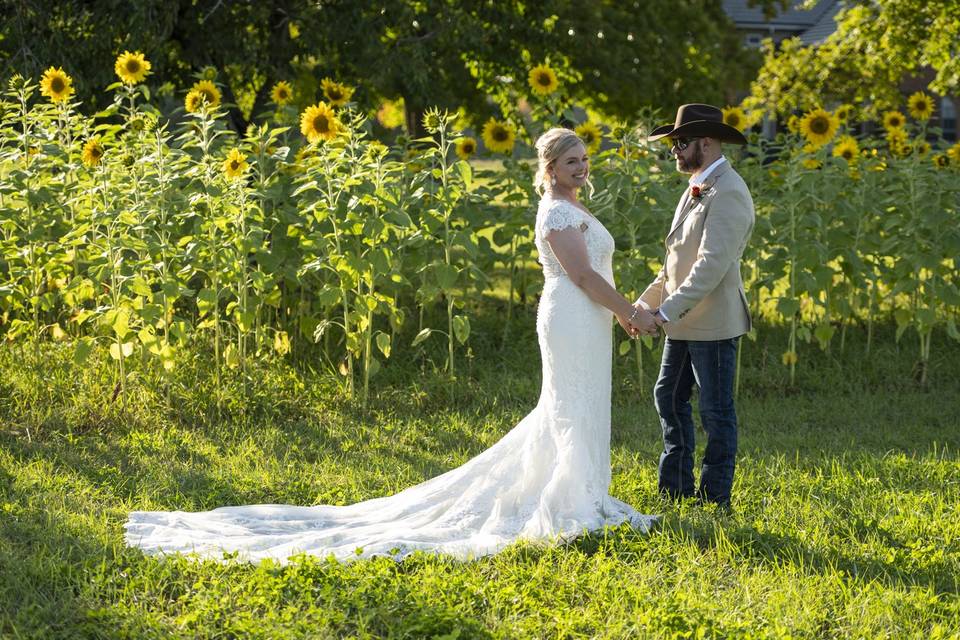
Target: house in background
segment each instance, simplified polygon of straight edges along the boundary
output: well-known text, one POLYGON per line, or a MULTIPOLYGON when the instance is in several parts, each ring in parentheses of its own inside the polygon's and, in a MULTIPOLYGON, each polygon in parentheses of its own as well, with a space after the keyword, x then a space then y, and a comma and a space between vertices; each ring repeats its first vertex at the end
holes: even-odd
POLYGON ((768 21, 760 7, 748 7, 748 0, 723 0, 723 8, 726 13, 743 34, 746 45, 758 49, 763 39, 771 38, 776 44, 789 37, 799 37, 803 43, 807 45, 820 43, 836 30, 835 17, 841 7, 840 0, 820 0, 810 9, 802 9, 803 0, 796 0, 792 8, 781 12, 768 21))
MULTIPOLYGON (((836 30, 836 17, 843 5, 843 0, 820 0, 807 9, 803 8, 804 0, 795 0, 790 9, 780 12, 770 20, 765 19, 761 7, 748 7, 748 0, 722 0, 724 10, 742 34, 747 47, 759 48, 763 39, 770 38, 776 44, 788 38, 798 37, 804 45, 818 45, 836 30)), ((960 102, 956 96, 941 96, 932 124, 941 128, 945 139, 956 140, 958 132, 957 123, 957 108, 960 102)), ((906 97, 919 90, 925 90, 933 75, 931 69, 921 69, 917 78, 904 79, 900 88, 906 103, 906 97)), ((773 135, 772 122, 766 121, 764 125, 764 135, 773 135)))

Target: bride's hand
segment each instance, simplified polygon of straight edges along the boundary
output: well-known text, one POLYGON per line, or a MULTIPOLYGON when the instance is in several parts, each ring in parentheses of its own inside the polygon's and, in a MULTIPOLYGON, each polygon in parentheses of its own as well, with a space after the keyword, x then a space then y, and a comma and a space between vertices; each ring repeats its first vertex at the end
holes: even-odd
POLYGON ((626 329, 631 336, 636 337, 640 335, 656 335, 658 332, 658 324, 654 315, 641 305, 635 305, 632 314, 625 320, 631 329, 626 329))
POLYGON ((616 317, 618 322, 627 334, 634 338, 636 338, 639 334, 639 329, 630 323, 627 317, 617 314, 616 317))

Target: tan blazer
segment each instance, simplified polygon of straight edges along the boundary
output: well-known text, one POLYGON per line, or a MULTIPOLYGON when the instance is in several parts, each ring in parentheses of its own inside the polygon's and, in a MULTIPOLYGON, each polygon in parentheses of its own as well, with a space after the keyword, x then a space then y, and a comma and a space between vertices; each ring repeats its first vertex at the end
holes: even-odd
POLYGON ((750 332, 751 320, 740 272, 740 259, 753 229, 755 216, 753 202, 747 186, 726 160, 716 168, 703 185, 700 198, 693 198, 688 187, 675 213, 674 219, 665 241, 666 252, 664 265, 656 278, 641 295, 640 300, 650 308, 660 308, 669 321, 663 326, 667 336, 674 339, 702 341, 728 339, 750 332))

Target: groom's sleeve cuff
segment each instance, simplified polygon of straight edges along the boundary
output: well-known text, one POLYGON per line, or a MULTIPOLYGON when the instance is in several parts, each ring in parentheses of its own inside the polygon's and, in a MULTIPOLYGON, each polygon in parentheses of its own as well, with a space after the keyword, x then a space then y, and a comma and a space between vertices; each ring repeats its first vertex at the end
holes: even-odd
POLYGON ((657 316, 664 322, 670 322, 669 318, 663 313, 661 309, 658 309, 655 314, 657 316))

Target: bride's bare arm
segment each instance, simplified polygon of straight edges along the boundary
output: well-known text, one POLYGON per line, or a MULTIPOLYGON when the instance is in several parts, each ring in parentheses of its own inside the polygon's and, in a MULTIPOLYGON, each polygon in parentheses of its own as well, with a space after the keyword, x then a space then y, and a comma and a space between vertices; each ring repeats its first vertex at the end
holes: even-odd
POLYGON ((568 227, 561 230, 550 231, 545 238, 570 280, 579 287, 595 302, 611 310, 617 317, 619 322, 627 329, 624 323, 633 316, 632 325, 648 332, 655 324, 653 317, 648 311, 641 309, 634 317, 635 307, 616 290, 609 282, 593 269, 590 263, 582 231, 575 227, 568 227))

